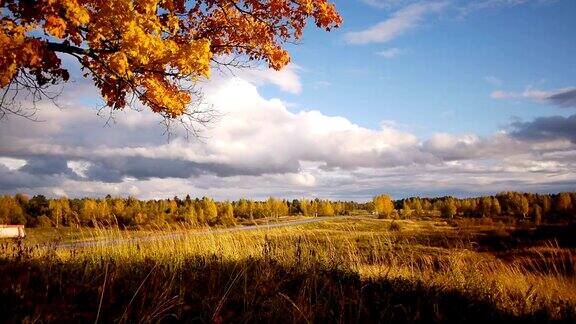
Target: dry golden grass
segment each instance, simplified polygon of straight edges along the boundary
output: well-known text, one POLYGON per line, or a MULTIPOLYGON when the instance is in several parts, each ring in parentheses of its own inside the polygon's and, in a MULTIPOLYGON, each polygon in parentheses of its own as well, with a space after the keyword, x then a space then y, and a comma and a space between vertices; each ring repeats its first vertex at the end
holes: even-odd
MULTIPOLYGON (((85 232, 80 241, 95 241, 102 238, 112 238, 117 241, 102 241, 92 246, 3 246, 2 255, 4 260, 18 260, 46 267, 56 264, 82 264, 85 273, 98 273, 101 278, 96 283, 87 279, 83 284, 92 285, 103 291, 102 283, 107 281, 109 263, 127 273, 134 272, 141 280, 143 264, 153 264, 152 269, 144 278, 152 275, 158 266, 165 270, 173 279, 192 268, 204 268, 207 263, 232 264, 236 265, 232 273, 223 271, 219 280, 225 294, 240 298, 244 303, 253 302, 254 296, 246 292, 243 298, 236 281, 243 279, 263 283, 257 287, 267 293, 262 276, 274 276, 276 272, 266 264, 271 264, 282 269, 297 269, 298 273, 308 274, 332 270, 357 276, 359 281, 365 283, 358 287, 362 301, 362 287, 368 283, 404 283, 407 287, 400 287, 397 293, 410 295, 419 289, 439 295, 457 293, 469 299, 471 303, 489 304, 495 314, 522 318, 568 320, 576 314, 576 281, 573 251, 553 243, 528 248, 508 258, 500 258, 489 252, 475 251, 475 239, 440 221, 396 221, 398 228, 392 228, 391 221, 360 218, 336 220, 298 226, 259 230, 229 232, 185 229, 155 230, 153 236, 138 240, 132 240, 145 234, 121 231, 116 229, 98 229, 85 232), (260 273, 254 273, 253 260, 264 263, 258 267, 260 273)), ((311 292, 297 294, 277 291, 278 297, 293 308, 295 318, 319 319, 315 313, 311 292)), ((144 283, 139 289, 161 300, 176 298, 184 313, 187 301, 178 299, 180 295, 164 296, 161 290, 151 292, 144 283)), ((229 306, 223 296, 210 310, 215 314, 231 307, 237 312, 238 305, 229 306)), ((194 274, 196 281, 215 276, 200 272, 194 274)), ((401 307, 419 308, 408 301, 401 307)), ((363 306, 354 304, 360 314, 363 306)))

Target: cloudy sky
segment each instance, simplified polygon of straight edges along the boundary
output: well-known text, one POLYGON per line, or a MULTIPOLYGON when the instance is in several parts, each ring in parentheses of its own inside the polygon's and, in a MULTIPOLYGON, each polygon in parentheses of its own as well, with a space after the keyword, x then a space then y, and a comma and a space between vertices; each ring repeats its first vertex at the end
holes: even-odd
POLYGON ((187 138, 181 128, 168 137, 159 117, 147 111, 128 110, 115 113, 111 121, 109 111, 98 111, 99 102, 97 90, 79 76, 64 88, 57 107, 48 101, 38 104, 38 123, 12 116, 0 121, 0 193, 44 194, 50 196, 136 196, 140 198, 162 198, 176 195, 209 196, 221 199, 280 197, 288 198, 311 197, 364 200, 384 191, 398 198, 416 195, 431 196, 442 195, 469 196, 509 190, 549 192, 576 190, 576 0, 479 0, 473 1, 343 0, 335 1, 344 19, 343 27, 328 34, 310 27, 299 45, 289 45, 293 60, 282 72, 259 69, 214 74, 212 79, 201 84, 204 95, 202 107, 217 110, 218 118, 196 138, 187 138))

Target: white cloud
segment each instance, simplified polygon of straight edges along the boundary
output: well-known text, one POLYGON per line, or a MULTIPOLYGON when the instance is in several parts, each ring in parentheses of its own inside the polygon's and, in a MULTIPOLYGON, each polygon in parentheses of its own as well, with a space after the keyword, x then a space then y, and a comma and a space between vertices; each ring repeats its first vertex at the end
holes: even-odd
POLYGON ((397 48, 393 47, 395 48, 391 48, 377 52, 376 51, 376 55, 380 56, 387 59, 392 59, 397 57, 405 52, 403 49, 397 48))
POLYGON ((379 130, 372 130, 355 125, 345 118, 328 116, 316 111, 301 111, 297 113, 291 113, 279 99, 263 99, 258 93, 256 87, 241 79, 234 79, 215 91, 208 94, 207 99, 221 110, 224 115, 217 127, 207 134, 210 138, 204 148, 210 156, 218 157, 223 161, 229 161, 233 156, 237 163, 270 163, 297 167, 300 160, 321 161, 331 166, 344 167, 355 167, 359 164, 372 164, 385 163, 386 159, 379 159, 379 156, 387 151, 415 145, 417 141, 413 135, 401 132, 388 127, 383 127, 379 130))
POLYGON ((536 141, 531 140, 542 130, 550 130, 552 121, 539 121, 537 125, 517 124, 511 134, 503 131, 488 137, 481 137, 474 134, 436 134, 428 139, 420 139, 391 121, 383 122, 375 129, 363 127, 341 116, 330 116, 314 110, 291 111, 281 99, 262 97, 257 86, 258 82, 237 78, 212 80, 204 86, 206 104, 220 111, 221 117, 217 124, 205 131, 202 140, 187 140, 178 135, 169 141, 163 136, 159 118, 147 110, 140 112, 128 110, 117 115, 117 124, 104 126, 106 120, 96 116, 95 111, 76 103, 62 110, 43 103, 39 116, 47 122, 35 123, 20 119, 12 119, 0 128, 0 190, 5 193, 23 191, 34 194, 78 196, 89 195, 136 195, 143 198, 182 196, 188 193, 194 196, 210 195, 220 199, 235 199, 239 197, 264 198, 271 195, 288 198, 307 197, 321 197, 343 199, 365 199, 379 192, 390 192, 398 197, 417 193, 432 194, 457 194, 518 188, 543 190, 563 188, 576 182, 576 146, 563 129, 556 136, 536 141))
POLYGON ((26 160, 13 158, 7 157, 0 157, 0 165, 2 165, 7 168, 7 169, 12 171, 17 170, 26 165, 26 160))
POLYGON ((283 91, 294 94, 299 94, 302 90, 302 84, 298 72, 302 70, 298 65, 291 63, 279 71, 267 68, 236 69, 231 72, 238 77, 257 85, 261 85, 270 83, 279 87, 283 91))
POLYGON ((71 160, 67 162, 67 166, 77 175, 81 177, 86 178, 87 176, 87 172, 91 166, 90 162, 86 161, 80 161, 71 160))
POLYGON ((576 87, 569 87, 553 90, 541 90, 529 88, 522 92, 507 92, 499 90, 491 93, 490 97, 494 99, 524 99, 548 103, 558 106, 568 108, 576 108, 576 87))
POLYGON ((447 2, 423 2, 409 5, 404 8, 399 10, 392 14, 390 18, 379 23, 362 31, 351 32, 345 33, 345 41, 350 44, 386 43, 411 30, 417 27, 422 21, 426 15, 439 12, 447 7, 447 2))
POLYGON ((523 92, 517 93, 519 92, 506 92, 501 90, 493 91, 490 95, 491 98, 496 99, 531 99, 541 101, 550 95, 550 93, 545 91, 528 89, 523 92))

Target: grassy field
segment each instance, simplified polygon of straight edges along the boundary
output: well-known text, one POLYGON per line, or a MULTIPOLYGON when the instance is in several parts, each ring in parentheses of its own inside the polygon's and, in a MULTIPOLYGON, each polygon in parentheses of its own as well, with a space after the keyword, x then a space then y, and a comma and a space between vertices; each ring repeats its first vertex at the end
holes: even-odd
POLYGON ((128 231, 95 229, 87 230, 31 231, 27 243, 3 243, 0 252, 0 312, 7 321, 140 322, 309 322, 380 322, 387 321, 420 322, 441 321, 450 322, 498 320, 529 322, 576 321, 576 279, 574 227, 517 228, 493 221, 381 220, 365 217, 357 217, 272 229, 217 233, 187 229, 128 231), (56 245, 41 245, 56 239, 65 242, 123 237, 147 237, 175 232, 186 234, 162 239, 115 244, 104 243, 84 248, 60 248, 56 245))
MULTIPOLYGON (((168 227, 154 227, 136 230, 127 230, 115 228, 62 227, 57 228, 51 227, 44 228, 40 227, 36 228, 27 228, 26 231, 27 236, 26 241, 27 244, 73 243, 100 240, 124 238, 136 238, 173 233, 185 233, 203 231, 209 231, 215 229, 221 229, 222 227, 209 228, 209 227, 204 228, 192 227, 184 225, 172 225, 168 227)), ((312 217, 294 216, 287 216, 285 217, 275 217, 250 220, 246 220, 238 224, 237 227, 248 226, 255 226, 286 223, 295 221, 312 219, 312 217)))

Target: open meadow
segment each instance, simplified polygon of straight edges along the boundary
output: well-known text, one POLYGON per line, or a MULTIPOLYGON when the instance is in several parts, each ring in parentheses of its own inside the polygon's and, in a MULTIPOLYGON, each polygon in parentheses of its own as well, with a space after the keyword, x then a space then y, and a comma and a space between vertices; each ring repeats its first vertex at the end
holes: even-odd
POLYGON ((541 323, 551 321, 573 322, 576 318, 576 277, 574 228, 569 226, 516 227, 489 219, 454 219, 448 221, 436 218, 404 220, 377 219, 369 216, 339 216, 304 224, 287 223, 282 227, 243 230, 197 229, 126 231, 116 229, 64 230, 29 229, 27 241, 2 243, 0 251, 0 311, 8 322, 164 322, 181 321, 202 323, 207 322, 356 322, 360 323, 393 321, 408 322, 479 322, 491 320, 541 323), (95 244, 84 245, 75 243, 87 241, 95 244))
POLYGON ((0 324, 7 323, 461 323, 576 323, 576 0, 0 0, 0 324))

